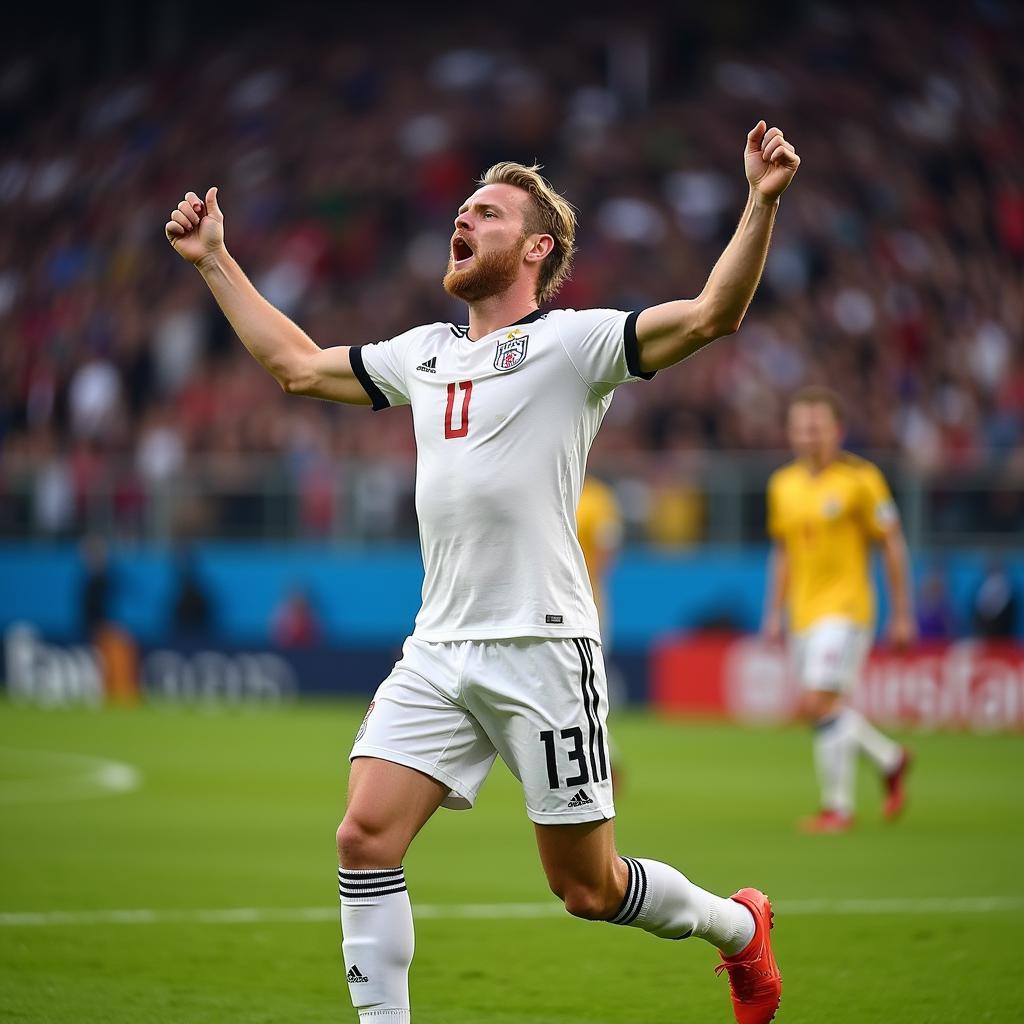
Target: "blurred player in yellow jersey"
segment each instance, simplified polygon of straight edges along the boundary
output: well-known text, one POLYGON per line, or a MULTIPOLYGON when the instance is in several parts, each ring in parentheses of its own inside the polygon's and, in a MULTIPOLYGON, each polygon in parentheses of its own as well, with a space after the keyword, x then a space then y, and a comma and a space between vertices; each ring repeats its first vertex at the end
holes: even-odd
POLYGON ((621 512, 615 495, 611 488, 600 480, 588 475, 585 479, 577 511, 578 538, 582 548, 599 615, 603 645, 606 655, 610 637, 609 605, 605 591, 606 573, 620 546, 623 532, 621 512))
MULTIPOLYGON (((577 530, 597 608, 609 687, 610 702, 614 705, 616 670, 608 660, 611 644, 611 609, 606 590, 607 574, 622 542, 623 526, 619 504, 613 490, 606 484, 594 477, 586 475, 577 510, 577 530)), ((614 741, 609 737, 610 772, 614 793, 619 794, 622 780, 621 756, 614 741)))
POLYGON ((842 832, 852 827, 856 756, 861 751, 878 767, 886 790, 884 813, 887 819, 897 818, 905 802, 903 782, 910 762, 909 751, 881 733, 845 700, 856 683, 872 643, 875 620, 875 599, 870 572, 872 546, 880 545, 890 596, 889 640, 897 647, 908 646, 915 638, 906 547, 896 508, 885 479, 875 465, 840 449, 843 427, 839 398, 826 388, 807 387, 794 396, 788 409, 787 433, 797 459, 773 473, 768 486, 768 531, 774 542, 769 573, 764 632, 771 639, 781 639, 786 617, 793 663, 804 690, 804 710, 814 729, 814 747, 821 794, 821 812, 802 823, 807 832, 842 832))

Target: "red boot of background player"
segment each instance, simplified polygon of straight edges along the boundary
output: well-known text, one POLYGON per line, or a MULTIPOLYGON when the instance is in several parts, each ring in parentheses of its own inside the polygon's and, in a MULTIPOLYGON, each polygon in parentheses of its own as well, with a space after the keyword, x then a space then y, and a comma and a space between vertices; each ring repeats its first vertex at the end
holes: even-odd
POLYGON ((892 821, 898 818, 904 809, 906 800, 904 782, 912 762, 912 756, 910 751, 904 747, 899 762, 893 771, 884 776, 884 782, 886 797, 883 809, 883 817, 888 821, 892 821))
POLYGON ((853 826, 854 820, 852 815, 843 812, 831 810, 823 810, 816 815, 803 819, 800 823, 801 831, 812 834, 830 834, 848 832, 853 826))

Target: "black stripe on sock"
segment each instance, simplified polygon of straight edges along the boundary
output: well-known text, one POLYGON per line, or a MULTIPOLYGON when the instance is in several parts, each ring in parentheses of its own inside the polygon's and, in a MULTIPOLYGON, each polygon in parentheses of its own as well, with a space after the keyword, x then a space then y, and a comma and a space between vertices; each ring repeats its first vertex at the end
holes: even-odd
POLYGON ((642 891, 646 893, 646 882, 639 865, 635 859, 627 858, 628 863, 635 872, 637 883, 634 889, 634 895, 630 906, 626 914, 621 923, 624 925, 629 925, 634 921, 642 904, 642 891))
POLYGON ((573 638, 581 663, 581 676, 580 681, 583 704, 588 724, 589 746, 589 754, 591 773, 591 779, 596 783, 599 779, 597 768, 597 760, 595 754, 595 738, 596 732, 587 685, 588 673, 592 671, 587 653, 582 639, 573 638))
POLYGON ((361 899, 381 896, 385 896, 407 891, 406 884, 401 884, 390 887, 385 887, 374 890, 350 890, 343 886, 339 886, 339 896, 344 899, 361 899))
POLYGON ((626 865, 628 870, 627 890, 623 902, 615 916, 611 919, 611 923, 623 925, 630 921, 639 887, 639 877, 633 862, 630 858, 621 858, 626 865))
POLYGON ((610 923, 618 923, 620 918, 628 906, 630 901, 631 890, 634 884, 634 873, 627 860, 623 859, 627 866, 628 873, 627 878, 627 888, 622 903, 614 916, 610 919, 610 923))
POLYGON ((403 883, 407 880, 402 876, 395 876, 391 877, 382 877, 371 879, 353 879, 346 877, 338 879, 340 885, 344 885, 354 888, 370 888, 378 886, 403 883))
POLYGON ((627 896, 619 912, 612 922, 624 926, 632 924, 638 916, 645 902, 647 890, 647 882, 646 873, 642 865, 633 858, 622 858, 630 870, 630 885, 627 891, 627 896))
POLYGON ((390 895, 407 890, 403 866, 395 868, 358 870, 348 870, 338 867, 339 894, 342 899, 359 899, 390 895))
POLYGON ((642 864, 636 860, 632 860, 639 874, 641 880, 639 898, 638 898, 635 912, 628 923, 630 923, 638 917, 645 904, 648 886, 648 882, 646 872, 642 864))
POLYGON ((595 658, 592 646, 592 642, 585 638, 584 643, 590 659, 589 685, 593 696, 593 711, 597 729, 597 744, 601 771, 600 776, 601 782, 608 779, 608 768, 606 756, 604 734, 599 711, 600 695, 595 683, 595 658))
POLYGON ((355 890, 364 889, 370 889, 399 884, 405 884, 405 877, 396 877, 392 878, 384 878, 371 880, 355 881, 348 879, 339 879, 339 885, 348 888, 355 890))

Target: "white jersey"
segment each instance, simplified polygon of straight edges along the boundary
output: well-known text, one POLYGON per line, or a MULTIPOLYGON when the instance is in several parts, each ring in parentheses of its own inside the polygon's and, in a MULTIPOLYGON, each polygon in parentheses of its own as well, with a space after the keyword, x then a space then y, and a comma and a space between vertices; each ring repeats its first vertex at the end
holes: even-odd
POLYGON ((419 327, 387 341, 351 349, 352 367, 377 410, 407 404, 412 408, 417 449, 416 504, 425 575, 414 637, 431 642, 536 637, 587 637, 600 641, 597 613, 576 528, 576 514, 588 452, 618 384, 653 374, 639 374, 635 327, 637 314, 610 310, 534 312, 522 320, 473 342, 466 328, 440 323, 419 327))

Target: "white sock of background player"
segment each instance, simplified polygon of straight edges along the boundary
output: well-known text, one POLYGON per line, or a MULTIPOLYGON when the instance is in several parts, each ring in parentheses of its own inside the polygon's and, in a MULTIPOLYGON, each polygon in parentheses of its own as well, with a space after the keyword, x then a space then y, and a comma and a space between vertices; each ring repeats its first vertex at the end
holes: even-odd
POLYGON ((889 774, 895 770, 900 761, 902 750, 900 745, 886 736, 867 721, 861 713, 852 708, 845 708, 842 713, 849 731, 857 747, 864 752, 883 774, 889 774))
POLYGON ((852 814, 854 793, 856 744, 851 720, 841 711, 814 724, 814 752, 823 809, 844 814, 852 814))
POLYGON ((736 901, 715 896, 692 883, 676 869, 661 862, 644 859, 622 858, 630 871, 626 895, 621 908, 611 923, 636 927, 662 938, 679 939, 695 936, 706 940, 729 957, 741 952, 753 939, 755 928, 752 914, 746 907, 736 901))
POLYGON ((350 995, 361 1021, 370 1021, 376 1024, 410 1024, 408 977, 414 951, 414 929, 412 912, 403 867, 376 870, 351 870, 339 868, 339 892, 341 904, 342 949, 350 995))

